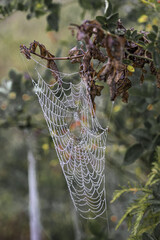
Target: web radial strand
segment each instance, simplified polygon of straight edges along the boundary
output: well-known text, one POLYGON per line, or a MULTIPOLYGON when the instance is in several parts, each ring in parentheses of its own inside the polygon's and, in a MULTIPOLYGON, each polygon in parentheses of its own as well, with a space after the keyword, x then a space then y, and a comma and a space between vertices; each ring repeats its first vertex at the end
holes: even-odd
POLYGON ((45 82, 38 70, 37 69, 38 80, 37 82, 33 80, 34 88, 48 126, 50 134, 54 143, 58 158, 67 183, 71 198, 76 209, 83 218, 95 218, 103 214, 106 210, 105 183, 105 177, 104 173, 105 167, 105 154, 107 129, 103 129, 99 123, 94 111, 87 89, 86 83, 82 80, 78 82, 64 81, 65 75, 60 74, 61 78, 60 81, 53 84, 49 84, 45 82))

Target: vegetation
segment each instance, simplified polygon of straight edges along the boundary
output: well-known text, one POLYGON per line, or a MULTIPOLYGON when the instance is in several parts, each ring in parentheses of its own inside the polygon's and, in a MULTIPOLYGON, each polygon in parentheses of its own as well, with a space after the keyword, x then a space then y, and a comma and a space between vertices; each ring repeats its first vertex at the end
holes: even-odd
POLYGON ((157 161, 153 163, 153 166, 149 175, 148 174, 148 179, 144 187, 131 186, 128 188, 122 188, 122 190, 116 190, 112 201, 113 202, 121 196, 122 194, 130 192, 130 193, 137 194, 137 196, 133 201, 133 202, 128 208, 126 212, 118 224, 117 229, 126 217, 127 218, 128 226, 131 230, 131 234, 129 239, 154 239, 158 240, 160 235, 159 224, 159 218, 160 210, 159 203, 160 195, 159 197, 160 179, 160 149, 158 146, 157 155, 157 161), (153 231, 153 234, 149 234, 145 232, 148 231, 153 231))
MULTIPOLYGON (((10 61, 9 56, 15 63, 19 44, 27 44, 33 40, 32 34, 39 29, 45 33, 46 19, 47 21, 47 30, 55 30, 60 32, 56 33, 48 32, 52 43, 48 47, 46 37, 36 40, 43 42, 48 49, 54 42, 54 51, 50 51, 57 57, 69 56, 71 61, 79 63, 91 79, 91 94, 93 102, 96 106, 96 111, 101 124, 105 126, 110 110, 110 100, 116 100, 112 115, 106 160, 107 168, 106 180, 107 184, 108 215, 110 230, 108 231, 106 225, 106 220, 100 219, 93 221, 82 220, 73 211, 73 206, 70 206, 70 198, 58 163, 53 144, 47 130, 35 97, 29 75, 24 68, 20 74, 16 69, 9 70, 8 77, 2 68, 5 78, 1 80, 0 93, 0 117, 1 167, 0 176, 1 188, 0 211, 0 238, 5 240, 24 239, 29 239, 29 229, 27 205, 28 197, 27 172, 27 156, 28 146, 26 140, 27 136, 31 136, 33 151, 37 162, 38 180, 41 208, 41 216, 43 228, 43 239, 117 239, 158 240, 160 235, 159 228, 159 222, 160 210, 159 206, 160 156, 160 104, 159 100, 160 94, 160 32, 158 26, 160 18, 160 3, 156 0, 128 1, 124 0, 108 2, 108 10, 104 13, 104 1, 82 0, 72 2, 68 1, 55 2, 51 0, 21 1, 8 0, 0 2, 1 26, 9 27, 6 23, 20 11, 26 15, 30 25, 34 23, 34 17, 38 18, 36 27, 24 42, 17 39, 17 45, 14 49, 9 35, 3 36, 1 45, 2 59, 6 59, 5 66, 10 61), (77 38, 73 37, 67 29, 65 16, 70 16, 73 11, 71 30, 78 32, 77 38), (115 191, 113 199, 114 203, 109 205, 113 192, 120 183, 120 190, 115 191), (8 52, 3 50, 7 41, 11 47, 8 52), (115 227, 119 218, 119 228, 115 232, 115 227), (129 237, 127 230, 127 226, 124 222, 125 218, 129 228, 129 237), (88 63, 84 60, 88 53, 88 63), (75 57, 82 54, 81 58, 75 57), (68 55, 68 49, 72 49, 68 55), (118 96, 122 97, 122 103, 118 96), (128 187, 126 181, 130 182, 128 187)), ((70 71, 77 69, 76 65, 68 62, 60 63, 55 61, 58 68, 70 71)), ((23 45, 22 51, 27 50, 31 54, 35 53, 32 48, 25 49, 23 45)), ((44 57, 52 58, 55 56, 39 54, 44 57)), ((29 64, 29 72, 34 67, 29 64)), ((37 46, 41 46, 38 42, 37 46)))

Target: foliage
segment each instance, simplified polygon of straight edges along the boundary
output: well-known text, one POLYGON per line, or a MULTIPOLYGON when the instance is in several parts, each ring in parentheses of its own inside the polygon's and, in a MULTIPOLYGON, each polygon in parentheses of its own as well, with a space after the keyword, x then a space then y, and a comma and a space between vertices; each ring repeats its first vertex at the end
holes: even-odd
POLYGON ((143 234, 142 240, 143 238, 143 240, 152 239, 152 238, 158 240, 159 236, 158 231, 158 227, 159 225, 156 227, 158 221, 159 221, 160 211, 160 197, 159 193, 160 185, 160 147, 158 147, 157 154, 157 161, 153 163, 153 168, 152 166, 151 173, 148 175, 148 179, 144 187, 135 187, 137 186, 126 188, 122 188, 122 190, 116 190, 114 194, 112 202, 113 202, 117 199, 123 194, 129 192, 129 193, 133 193, 137 195, 134 199, 133 201, 127 209, 126 212, 119 222, 117 226, 117 228, 119 227, 122 222, 126 219, 127 219, 128 226, 131 230, 131 234, 129 239, 141 239, 142 232, 143 234), (150 231, 155 227, 154 233, 154 237, 152 237, 147 233, 144 232, 151 230, 150 231))
MULTIPOLYGON (((51 31, 53 30, 58 31, 59 27, 59 23, 61 3, 54 3, 54 1, 50 0, 36 0, 32 1, 28 0, 1 0, 0 3, 0 15, 1 19, 3 19, 16 11, 20 11, 25 12, 28 14, 26 16, 28 20, 33 18, 34 17, 38 18, 42 16, 47 14, 46 21, 47 19, 47 31, 51 31)), ((104 4, 102 0, 101 1, 91 0, 78 0, 79 4, 84 10, 84 11, 92 9, 96 11, 97 10, 101 8, 104 4)))
MULTIPOLYGON (((145 64, 148 64, 151 72, 156 76, 157 86, 160 89, 160 73, 159 75, 160 67, 158 58, 159 56, 159 48, 154 47, 153 53, 150 46, 153 44, 159 45, 160 39, 158 33, 158 28, 154 24, 153 28, 154 32, 149 33, 143 32, 138 33, 135 29, 130 30, 125 29, 120 20, 118 20, 118 13, 112 14, 112 6, 110 2, 105 16, 99 16, 96 18, 100 23, 100 24, 94 20, 92 21, 87 20, 81 25, 72 24, 72 26, 77 28, 77 39, 81 45, 80 47, 76 46, 70 50, 69 56, 72 63, 80 63, 80 76, 87 82, 94 107, 96 106, 94 101, 96 96, 100 96, 103 87, 95 84, 97 80, 107 82, 110 88, 110 97, 113 102, 117 96, 121 95, 124 102, 128 102, 128 96, 129 98, 128 89, 131 87, 132 83, 129 78, 134 74, 136 68, 141 68, 141 74, 140 78, 141 84, 144 80, 144 74, 146 73, 145 64), (96 59, 98 62, 98 66, 103 63, 103 65, 97 70, 97 64, 94 63, 96 59), (107 33, 102 30, 103 27, 107 31, 107 33), (82 57, 82 60, 79 58, 82 57)), ((40 57, 47 60, 50 67, 50 62, 55 65, 55 61, 49 59, 55 57, 47 51, 44 45, 35 42, 30 44, 30 49, 22 45, 21 48, 21 52, 25 54, 27 58, 30 58, 30 53, 35 54, 36 48, 38 45, 40 49, 40 57)))
POLYGON ((31 118, 29 109, 29 104, 33 97, 32 88, 31 82, 28 81, 29 77, 26 73, 25 79, 23 79, 23 75, 13 70, 10 70, 9 75, 9 80, 7 81, 3 81, 3 82, 0 88, 0 98, 1 102, 0 109, 0 113, 2 117, 0 123, 0 128, 4 127, 6 128, 12 126, 16 126, 23 129, 24 128, 29 128, 31 125, 31 118), (28 111, 29 112, 24 112, 24 108, 28 109, 28 111))
POLYGON ((46 14, 48 14, 47 17, 47 21, 48 25, 47 30, 54 30, 58 31, 58 27, 60 8, 60 4, 56 3, 52 3, 52 0, 37 0, 33 1, 27 0, 8 0, 6 1, 1 1, 0 4, 0 14, 1 14, 3 18, 9 15, 15 11, 20 11, 27 12, 27 19, 30 19, 34 17, 38 18, 46 14))
POLYGON ((102 0, 98 1, 94 0, 78 0, 81 7, 85 9, 90 10, 92 9, 97 10, 101 8, 103 5, 104 7, 104 2, 102 0))

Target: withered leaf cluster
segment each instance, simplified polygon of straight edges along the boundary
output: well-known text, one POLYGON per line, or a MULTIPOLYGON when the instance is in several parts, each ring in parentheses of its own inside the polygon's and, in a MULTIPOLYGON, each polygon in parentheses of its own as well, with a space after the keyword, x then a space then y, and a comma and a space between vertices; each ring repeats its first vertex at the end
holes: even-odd
MULTIPOLYGON (((110 89, 110 98, 113 102, 117 96, 121 96, 123 102, 128 102, 129 95, 128 90, 132 85, 131 81, 129 78, 134 72, 135 68, 140 68, 142 72, 140 79, 141 84, 144 80, 144 76, 145 72, 144 67, 146 63, 150 66, 151 73, 157 77, 157 87, 160 87, 160 72, 155 68, 151 53, 143 48, 143 45, 150 42, 147 38, 147 32, 142 32, 138 34, 138 40, 140 40, 142 44, 137 43, 131 39, 127 38, 127 31, 120 21, 118 19, 116 32, 121 32, 121 34, 114 34, 103 30, 100 23, 95 20, 91 21, 87 20, 81 25, 72 24, 71 27, 72 33, 76 30, 77 34, 76 37, 81 46, 79 48, 76 46, 71 49, 68 57, 58 58, 61 60, 69 60, 73 63, 79 63, 79 73, 81 77, 87 84, 89 93, 95 109, 95 97, 100 96, 103 86, 98 85, 97 82, 100 81, 107 83, 110 89)), ((20 46, 21 51, 29 60, 32 53, 42 58, 47 60, 47 66, 53 70, 53 75, 57 82, 59 80, 58 69, 54 60, 58 59, 46 49, 44 45, 36 41, 34 41, 29 48, 23 45, 20 46), (35 53, 38 46, 41 54, 35 53)), ((132 35, 137 34, 137 30, 131 29, 132 35)))
POLYGON ((146 44, 150 44, 150 40, 146 36, 150 33, 143 32, 137 33, 137 31, 133 29, 129 30, 125 29, 120 20, 117 21, 117 25, 116 32, 122 34, 114 34, 103 30, 100 23, 94 20, 95 21, 86 21, 80 26, 75 26, 77 30, 77 41, 83 41, 86 48, 84 56, 81 62, 81 68, 82 72, 81 75, 87 82, 89 86, 95 85, 95 87, 90 89, 90 95, 93 96, 93 104, 95 96, 96 96, 100 96, 102 88, 98 90, 96 95, 95 94, 95 89, 99 87, 95 83, 97 80, 105 82, 109 85, 110 91, 110 96, 111 100, 115 100, 116 96, 121 96, 123 102, 128 102, 128 96, 129 98, 128 90, 132 85, 131 81, 129 78, 133 73, 134 75, 135 68, 140 68, 142 72, 141 73, 140 82, 143 83, 145 71, 144 67, 146 63, 150 66, 151 74, 156 75, 157 81, 157 87, 160 87, 160 72, 155 68, 151 52, 142 47, 146 44), (102 64, 101 68, 97 71, 93 66, 94 58, 102 64), (126 32, 128 32, 133 36, 128 39, 126 32), (134 40, 137 36, 138 41, 134 40), (128 64, 132 69, 128 68, 128 64), (141 41, 141 44, 137 43, 141 41))
POLYGON ((28 48, 24 45, 20 45, 20 49, 21 53, 23 53, 26 57, 27 59, 31 59, 31 54, 37 55, 39 57, 47 60, 47 67, 51 69, 52 71, 53 69, 52 74, 56 81, 59 81, 60 77, 59 79, 59 72, 56 64, 54 60, 54 58, 55 56, 48 51, 44 45, 39 43, 38 41, 33 41, 35 42, 31 43, 29 48, 28 48), (36 53, 37 48, 39 48, 40 54, 36 53))

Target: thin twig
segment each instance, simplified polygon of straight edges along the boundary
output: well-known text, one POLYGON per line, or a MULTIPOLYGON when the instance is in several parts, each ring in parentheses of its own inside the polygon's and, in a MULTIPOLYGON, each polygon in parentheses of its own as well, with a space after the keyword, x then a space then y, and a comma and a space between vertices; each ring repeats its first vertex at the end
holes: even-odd
POLYGON ((135 57, 148 60, 148 61, 152 61, 153 63, 153 59, 146 57, 141 56, 129 53, 125 48, 125 51, 128 55, 129 56, 135 57))
POLYGON ((83 54, 75 56, 67 57, 55 57, 51 58, 45 57, 41 55, 31 51, 30 53, 31 53, 37 56, 46 60, 71 60, 77 58, 81 58, 85 55, 83 54))

